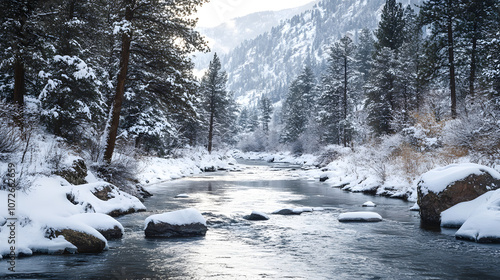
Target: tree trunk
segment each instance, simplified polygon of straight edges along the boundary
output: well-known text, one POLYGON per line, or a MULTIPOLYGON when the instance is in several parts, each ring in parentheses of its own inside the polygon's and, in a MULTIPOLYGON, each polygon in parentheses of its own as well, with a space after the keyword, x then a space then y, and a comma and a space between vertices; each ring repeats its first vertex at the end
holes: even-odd
POLYGON ((472 98, 474 97, 475 93, 475 87, 476 71, 477 67, 476 63, 477 43, 477 31, 478 27, 477 25, 477 21, 474 22, 472 43, 471 58, 470 72, 469 83, 469 93, 472 98))
POLYGON ((347 102, 348 96, 347 97, 348 85, 348 73, 347 75, 348 69, 348 58, 346 54, 344 57, 344 79, 343 100, 343 143, 344 147, 347 147, 347 143, 346 126, 347 118, 348 106, 347 102))
POLYGON ((15 61, 14 68, 14 78, 15 82, 14 83, 13 102, 21 107, 24 105, 25 85, 25 69, 24 64, 21 58, 17 56, 15 61))
POLYGON ((448 17, 448 27, 447 25, 448 33, 448 44, 449 64, 450 80, 451 102, 451 114, 452 118, 457 118, 457 104, 456 87, 455 72, 454 49, 453 27, 452 24, 452 17, 450 14, 448 17))
POLYGON ((211 111, 209 127, 208 144, 208 152, 211 154, 213 142, 213 135, 214 117, 214 113, 212 109, 211 111))
MULTIPOLYGON (((127 74, 130 54, 130 50, 131 40, 132 34, 124 33, 122 36, 122 48, 120 62, 120 68, 119 73, 117 79, 117 85, 112 110, 111 123, 108 136, 107 141, 106 149, 104 155, 104 159, 107 164, 111 163, 112 157, 114 150, 116 142, 117 134, 119 125, 119 121, 121 112, 125 89, 125 85, 127 78, 127 74)), ((129 1, 129 4, 126 9, 125 18, 127 21, 131 21, 133 17, 133 11, 131 7, 136 1, 129 1)))

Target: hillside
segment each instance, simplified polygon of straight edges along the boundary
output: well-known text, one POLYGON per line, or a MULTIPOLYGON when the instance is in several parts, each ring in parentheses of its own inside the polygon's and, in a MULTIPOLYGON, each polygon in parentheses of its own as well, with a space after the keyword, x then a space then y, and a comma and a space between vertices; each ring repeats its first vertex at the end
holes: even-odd
MULTIPOLYGON (((222 60, 228 73, 228 88, 233 91, 240 104, 250 104, 263 94, 268 94, 274 102, 280 101, 286 92, 289 82, 298 75, 308 60, 317 74, 321 72, 327 53, 328 46, 346 33, 351 33, 356 42, 359 30, 363 28, 376 29, 385 0, 325 0, 314 5, 312 9, 306 11, 287 20, 252 40, 246 41, 224 56, 222 60)), ((420 0, 405 0, 402 4, 419 4, 420 0)))

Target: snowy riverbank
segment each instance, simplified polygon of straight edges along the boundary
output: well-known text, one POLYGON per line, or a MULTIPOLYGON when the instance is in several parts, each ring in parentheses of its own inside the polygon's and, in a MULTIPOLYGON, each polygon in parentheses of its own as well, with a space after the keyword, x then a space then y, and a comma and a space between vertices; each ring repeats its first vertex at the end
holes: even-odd
MULTIPOLYGON (((43 168, 43 173, 34 174, 24 180, 29 183, 29 187, 24 189, 8 188, 0 191, 0 199, 2 203, 0 209, 0 256, 9 256, 12 251, 16 254, 31 255, 37 253, 43 253, 54 254, 67 252, 71 253, 77 250, 78 245, 73 244, 65 234, 69 230, 80 233, 82 239, 96 239, 103 244, 102 249, 107 249, 107 241, 101 232, 115 228, 123 230, 119 222, 109 216, 117 216, 138 211, 145 211, 146 207, 139 199, 96 177, 89 169, 85 178, 86 184, 74 185, 60 176, 51 173, 47 168, 43 168), (82 216, 85 212, 89 215, 82 216)), ((224 152, 217 152, 210 154, 201 149, 182 150, 184 156, 170 159, 151 157, 143 157, 138 163, 138 180, 145 186, 183 177, 202 173, 205 170, 209 171, 218 170, 231 170, 237 168, 236 160, 224 152)), ((8 170, 8 163, 1 163, 3 169, 8 170)), ((70 160, 79 160, 75 156, 70 160)), ((72 165, 68 160, 67 165, 72 165)))

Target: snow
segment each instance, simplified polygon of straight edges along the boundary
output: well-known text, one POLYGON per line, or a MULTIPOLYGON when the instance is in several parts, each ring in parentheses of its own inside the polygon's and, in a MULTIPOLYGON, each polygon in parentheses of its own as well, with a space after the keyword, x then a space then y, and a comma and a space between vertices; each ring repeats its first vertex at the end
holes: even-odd
MULTIPOLYGON (((146 208, 137 198, 120 191, 115 187, 105 182, 97 182, 76 186, 72 185, 62 178, 54 175, 48 176, 40 175, 32 179, 30 188, 25 191, 16 191, 16 216, 17 220, 16 227, 16 247, 17 253, 21 252, 30 255, 34 253, 52 253, 65 251, 75 252, 76 248, 62 237, 50 239, 46 237, 47 230, 71 229, 92 235, 106 242, 105 238, 96 229, 112 229, 116 226, 123 230, 121 224, 114 219, 104 214, 114 210, 121 209, 126 210, 127 207, 133 207, 137 210, 146 208), (90 192, 105 186, 109 186, 113 189, 111 193, 115 197, 105 201, 99 199, 90 192), (73 193, 76 205, 69 201, 68 195, 73 193), (94 211, 98 213, 84 213, 94 211)), ((7 240, 9 232, 8 223, 2 224, 10 217, 7 207, 0 207, 0 230, 0 240, 7 240)), ((10 252, 7 242, 0 242, 0 255, 6 255, 10 252)), ((7 201, 8 191, 0 190, 0 201, 7 201)), ((89 174, 88 178, 96 179, 94 175, 89 174)))
POLYGON ((368 201, 366 202, 361 206, 366 207, 376 207, 376 204, 375 203, 371 201, 368 201))
POLYGON ((498 211, 487 210, 479 214, 471 217, 462 225, 462 227, 456 232, 455 236, 460 238, 467 239, 479 242, 489 242, 489 240, 494 240, 499 243, 500 239, 500 212, 498 211))
POLYGON ((98 230, 104 230, 113 229, 117 226, 121 231, 123 235, 124 232, 124 228, 120 222, 113 218, 108 215, 100 213, 81 213, 71 216, 70 219, 73 220, 78 221, 91 227, 98 230))
POLYGON ((441 213, 441 226, 446 227, 460 227, 455 236, 475 241, 484 241, 484 239, 493 239, 500 240, 500 190, 490 191, 471 201, 460 203, 446 210, 441 213))
POLYGON ((169 212, 161 214, 156 214, 148 217, 145 221, 145 225, 144 229, 146 229, 148 224, 151 222, 155 223, 167 223, 173 225, 187 225, 191 224, 200 223, 206 226, 206 221, 199 211, 193 208, 178 210, 177 211, 169 212))
POLYGON ((420 178, 420 186, 421 190, 424 195, 428 193, 429 191, 437 194, 445 190, 447 186, 448 186, 454 182, 461 180, 473 174, 478 175, 485 173, 489 173, 494 179, 500 180, 500 173, 494 169, 489 167, 472 163, 463 163, 461 164, 454 164, 439 168, 434 169, 423 174, 420 178))
POLYGON ((139 162, 139 173, 137 177, 142 184, 147 185, 155 184, 170 180, 182 178, 188 176, 201 174, 205 168, 209 168, 214 167, 215 169, 234 170, 238 168, 236 160, 231 156, 229 152, 215 151, 210 154, 204 150, 200 149, 187 149, 180 152, 185 156, 177 158, 166 158, 148 157, 139 162))
POLYGON ((189 195, 187 194, 179 194, 174 197, 176 198, 189 198, 189 195))
POLYGON ((377 213, 373 212, 346 212, 348 213, 343 213, 339 215, 338 219, 340 222, 357 221, 381 221, 382 217, 377 213))

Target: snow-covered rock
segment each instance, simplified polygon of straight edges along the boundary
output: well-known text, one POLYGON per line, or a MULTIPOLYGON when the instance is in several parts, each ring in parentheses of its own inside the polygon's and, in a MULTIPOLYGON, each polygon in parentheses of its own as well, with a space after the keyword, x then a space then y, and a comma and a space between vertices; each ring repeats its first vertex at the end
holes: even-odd
POLYGON ((500 187, 500 173, 492 168, 476 164, 468 163, 463 164, 455 164, 440 168, 437 168, 426 173, 421 176, 417 187, 418 199, 422 221, 432 224, 439 224, 441 212, 461 202, 472 200, 489 191, 500 187))
POLYGON ((146 208, 139 199, 127 193, 121 191, 114 185, 104 182, 97 182, 73 187, 67 195, 68 199, 70 199, 73 204, 87 205, 84 207, 93 209, 96 213, 104 213, 114 217, 118 216, 146 210, 146 208))
POLYGON ((163 237, 167 238, 172 237, 180 237, 203 236, 205 235, 207 230, 206 221, 199 211, 193 208, 186 209, 149 216, 145 221, 145 233, 146 237, 163 237))
POLYGON ((262 212, 258 211, 251 211, 253 212, 249 215, 243 217, 244 219, 253 221, 264 220, 269 220, 269 216, 266 214, 262 212))
POLYGON ((494 191, 490 191, 471 201, 460 203, 446 210, 441 213, 441 226, 446 227, 460 227, 455 236, 459 239, 464 239, 479 242, 500 242, 500 190, 496 190, 494 191))
POLYGON ((286 208, 284 209, 277 210, 273 212, 272 213, 272 214, 283 215, 299 215, 303 212, 302 208, 286 208))
MULTIPOLYGON (((104 214, 112 212, 116 210, 125 211, 129 209, 141 210, 146 208, 137 198, 120 191, 112 185, 102 182, 96 182, 88 184, 75 186, 59 176, 39 176, 32 181, 30 189, 24 192, 16 192, 17 205, 15 214, 18 220, 16 228, 16 251, 28 255, 35 253, 46 253, 51 254, 67 252, 73 253, 78 252, 99 252, 107 247, 107 240, 100 231, 117 228, 119 233, 123 233, 123 227, 114 219, 104 214), (108 186, 111 191, 106 194, 105 201, 93 195, 97 191, 102 190, 108 186), (90 247, 86 247, 84 239, 94 244, 90 247)), ((9 232, 8 224, 2 222, 10 217, 6 207, 0 207, 0 240, 7 240, 9 232)), ((0 242, 0 255, 9 254, 9 248, 7 242, 0 242)), ((7 201, 8 192, 0 189, 0 201, 7 201)))
POLYGON ((328 180, 329 179, 329 175, 325 173, 324 173, 320 175, 319 180, 320 182, 324 182, 328 180))
POLYGON ((95 229, 104 236, 107 240, 121 238, 124 233, 124 228, 120 222, 108 215, 99 213, 80 213, 82 214, 77 214, 70 217, 70 219, 81 222, 95 229))
POLYGON ((375 207, 377 206, 374 202, 370 201, 365 202, 362 206, 363 207, 375 207))
POLYGON ((379 222, 383 220, 379 213, 371 212, 346 212, 348 213, 343 213, 339 215, 338 220, 341 222, 379 222))

